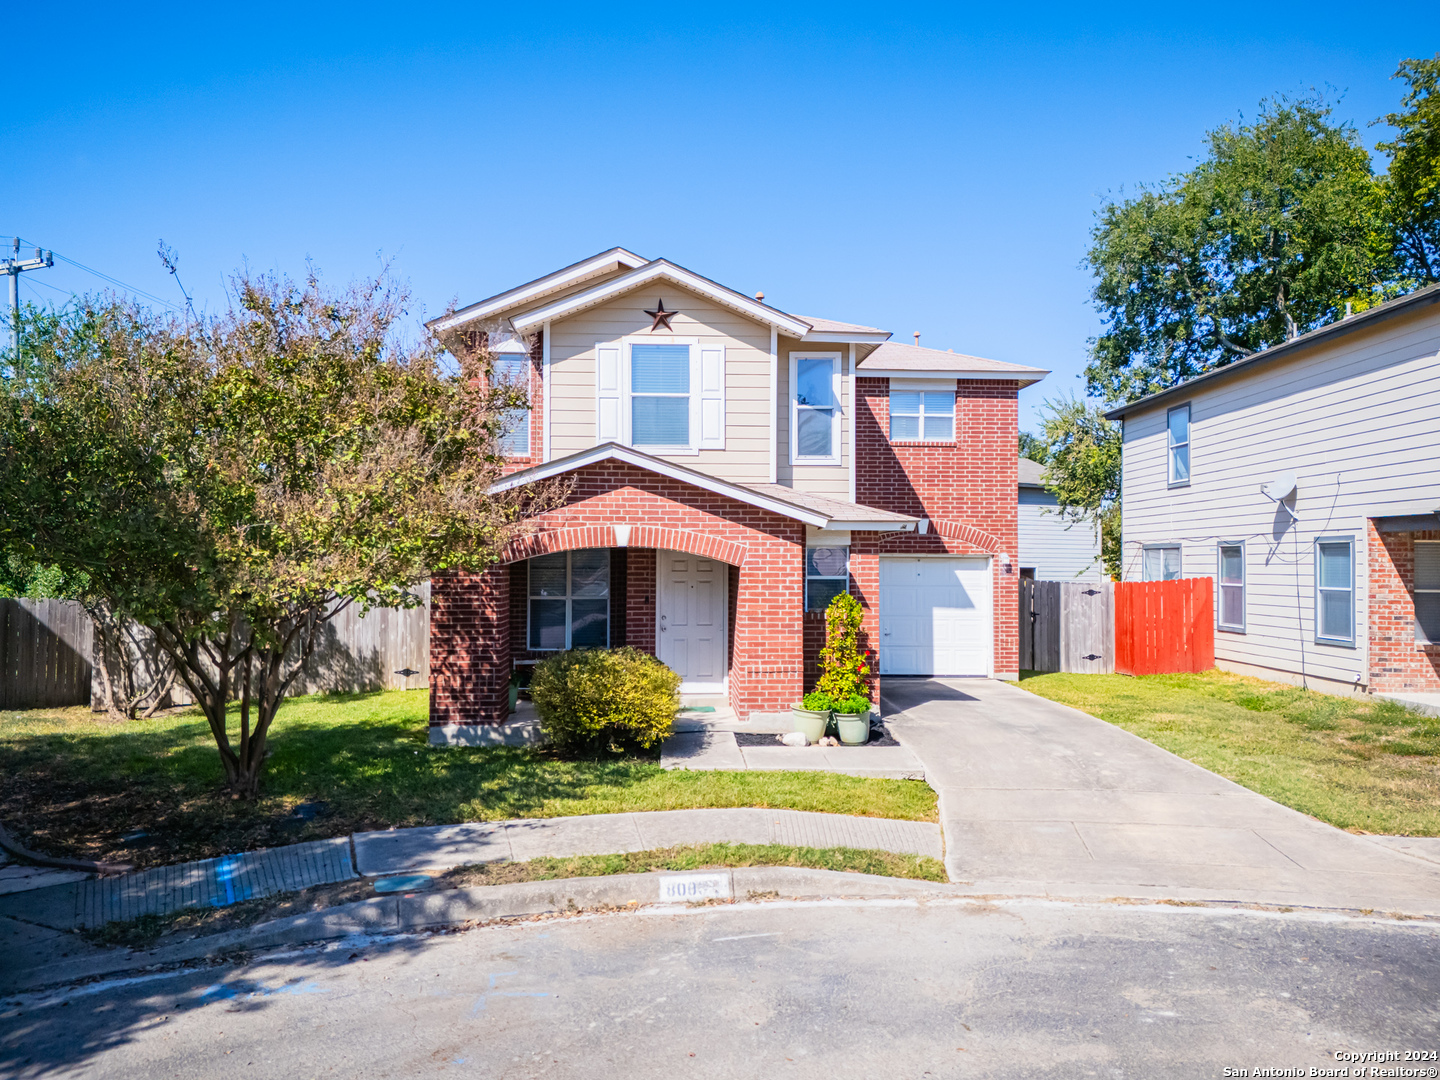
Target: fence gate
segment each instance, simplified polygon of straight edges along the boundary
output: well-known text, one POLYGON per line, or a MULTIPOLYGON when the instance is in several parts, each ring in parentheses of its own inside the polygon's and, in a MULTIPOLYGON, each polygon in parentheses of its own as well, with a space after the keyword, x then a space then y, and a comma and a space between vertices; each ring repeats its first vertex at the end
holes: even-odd
POLYGON ((1215 666, 1214 641, 1213 582, 1210 577, 1162 581, 1117 583, 1114 588, 1115 633, 1115 671, 1130 675, 1206 671, 1215 666))
POLYGON ((77 602, 49 599, 0 599, 0 709, 53 708, 87 704, 90 700, 92 625, 89 616, 77 602))
POLYGON ((1020 584, 1020 665, 1021 669, 1049 672, 1111 673, 1114 669, 1115 624, 1111 582, 1094 583, 1022 580, 1020 584))

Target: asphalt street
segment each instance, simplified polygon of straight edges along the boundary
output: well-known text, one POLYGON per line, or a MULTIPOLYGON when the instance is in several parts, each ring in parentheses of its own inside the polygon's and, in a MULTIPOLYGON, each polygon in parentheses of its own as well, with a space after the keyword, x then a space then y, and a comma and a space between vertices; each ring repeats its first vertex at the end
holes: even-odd
MULTIPOLYGON (((1226 1069, 1342 1067, 1337 1053, 1440 1052, 1440 925, 1430 922, 1202 907, 944 900, 740 904, 548 919, 438 934, 362 939, 253 958, 246 963, 154 972, 5 999, 0 1014, 0 1077, 136 1077, 625 1077, 1221 1077, 1226 1069)), ((1440 1061, 1412 1062, 1425 1074, 1440 1061)))

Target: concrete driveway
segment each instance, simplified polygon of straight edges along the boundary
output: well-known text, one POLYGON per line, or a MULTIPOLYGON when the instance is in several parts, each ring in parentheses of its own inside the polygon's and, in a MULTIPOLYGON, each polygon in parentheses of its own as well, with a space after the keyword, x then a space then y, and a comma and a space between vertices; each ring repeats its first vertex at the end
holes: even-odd
POLYGON ((894 734, 923 760, 927 779, 939 793, 948 873, 975 893, 1225 901, 1440 915, 1440 866, 1333 828, 1263 797, 1103 721, 998 681, 890 678, 884 679, 882 706, 894 734))

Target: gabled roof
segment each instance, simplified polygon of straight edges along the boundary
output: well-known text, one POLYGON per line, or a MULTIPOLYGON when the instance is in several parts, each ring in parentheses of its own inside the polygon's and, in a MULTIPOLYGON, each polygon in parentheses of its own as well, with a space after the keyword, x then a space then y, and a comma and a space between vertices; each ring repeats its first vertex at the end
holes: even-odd
POLYGON ((505 476, 490 487, 497 493, 565 474, 604 461, 615 460, 704 489, 818 528, 881 531, 915 531, 918 518, 795 490, 772 484, 744 485, 726 481, 644 453, 622 444, 608 442, 586 450, 505 476))
POLYGON ((644 265, 647 260, 622 248, 616 247, 446 315, 427 321, 427 327, 443 332, 461 324, 490 316, 517 305, 540 301, 546 296, 583 282, 588 279, 605 275, 619 269, 631 269, 644 265))
POLYGON ((880 343, 890 339, 891 333, 883 329, 810 316, 795 316, 810 325, 810 329, 801 340, 815 342, 837 342, 880 343))
POLYGON ((1118 420, 1129 414, 1189 395, 1198 386, 1215 380, 1248 373, 1259 366, 1290 355, 1309 346, 1335 340, 1359 330, 1370 328, 1393 317, 1440 303, 1440 283, 1424 288, 1321 327, 1283 343, 1247 355, 1230 363, 1168 388, 1119 406, 1105 413, 1107 419, 1118 420))
POLYGON ((602 303, 631 290, 658 280, 667 280, 791 336, 802 337, 810 328, 808 323, 666 260, 658 259, 581 292, 510 316, 517 332, 525 333, 540 328, 545 322, 566 317, 602 303))
POLYGON ((1016 380, 1023 387, 1039 381, 1049 374, 1049 370, 895 342, 887 341, 874 349, 856 365, 857 374, 875 377, 912 377, 939 376, 969 379, 993 379, 1016 380))
POLYGON ((1018 459, 1018 485, 1024 487, 1044 487, 1044 479, 1045 467, 1039 463, 1022 457, 1018 459))

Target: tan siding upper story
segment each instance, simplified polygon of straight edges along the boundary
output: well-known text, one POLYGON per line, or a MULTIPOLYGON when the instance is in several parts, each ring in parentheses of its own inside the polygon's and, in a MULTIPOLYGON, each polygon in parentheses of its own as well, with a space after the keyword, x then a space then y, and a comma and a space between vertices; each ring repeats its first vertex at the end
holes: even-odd
POLYGON ((849 345, 832 343, 802 343, 794 339, 782 337, 778 341, 779 363, 779 391, 777 395, 777 441, 779 449, 777 481, 800 490, 809 491, 845 499, 850 498, 850 476, 853 386, 853 377, 849 363, 849 345), (841 386, 841 444, 840 463, 835 465, 794 464, 791 455, 791 426, 793 411, 791 384, 791 353, 812 354, 832 354, 840 356, 841 386))
POLYGON ((1166 412, 1184 399, 1127 416, 1124 427, 1123 490, 1124 577, 1140 579, 1144 544, 1181 543, 1184 576, 1216 576, 1219 542, 1246 543, 1246 633, 1216 632, 1216 659, 1352 683, 1366 671, 1366 518, 1426 513, 1440 507, 1440 315, 1431 308, 1351 335, 1197 389, 1191 399, 1191 482, 1176 488, 1167 484, 1166 412), (1314 540, 1329 535, 1355 538, 1355 648, 1314 641, 1314 540), (1259 490, 1269 478, 1287 469, 1297 475, 1296 524, 1259 490))

